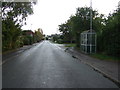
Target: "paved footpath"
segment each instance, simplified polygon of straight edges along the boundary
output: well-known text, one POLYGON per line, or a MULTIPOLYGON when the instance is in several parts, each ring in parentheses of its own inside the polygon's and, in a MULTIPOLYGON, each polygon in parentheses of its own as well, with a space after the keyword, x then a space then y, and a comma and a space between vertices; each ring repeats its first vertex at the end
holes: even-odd
POLYGON ((67 48, 63 46, 65 45, 61 45, 57 44, 58 46, 62 48, 67 52, 71 54, 74 58, 76 58, 82 62, 88 65, 94 69, 95 70, 102 74, 107 78, 108 78, 117 84, 120 85, 120 78, 117 76, 120 76, 120 72, 119 74, 120 70, 120 62, 116 61, 111 61, 101 60, 94 58, 82 53, 79 51, 73 48, 67 48))

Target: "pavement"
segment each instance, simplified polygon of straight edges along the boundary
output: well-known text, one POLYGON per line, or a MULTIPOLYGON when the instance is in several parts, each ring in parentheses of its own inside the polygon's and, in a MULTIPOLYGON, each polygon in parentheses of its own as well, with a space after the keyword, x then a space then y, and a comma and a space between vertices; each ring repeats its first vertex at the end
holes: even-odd
POLYGON ((79 60, 83 63, 88 65, 98 72, 100 73, 107 78, 108 78, 114 82, 118 85, 120 86, 120 76, 119 78, 120 74, 120 62, 116 61, 101 60, 91 57, 88 55, 83 53, 76 49, 72 47, 67 48, 64 44, 58 45, 60 44, 57 44, 59 47, 64 48, 66 52, 70 53, 73 57, 78 59, 79 60))

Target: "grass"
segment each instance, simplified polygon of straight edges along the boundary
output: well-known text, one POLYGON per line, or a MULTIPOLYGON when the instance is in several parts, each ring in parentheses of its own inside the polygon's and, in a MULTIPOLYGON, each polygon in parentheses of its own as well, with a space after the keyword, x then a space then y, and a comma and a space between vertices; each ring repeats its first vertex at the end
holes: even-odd
POLYGON ((65 47, 76 47, 76 44, 66 44, 65 47))
POLYGON ((104 54, 98 53, 94 54, 89 55, 91 56, 98 59, 105 60, 116 61, 120 61, 120 58, 116 57, 110 56, 104 54))
MULTIPOLYGON (((117 61, 120 61, 120 58, 106 55, 107 54, 98 53, 94 53, 96 54, 90 54, 91 57, 96 58, 102 60, 117 61)), ((80 48, 78 48, 77 49, 76 44, 65 44, 65 47, 74 47, 78 50, 80 51, 80 48)))
POLYGON ((14 49, 8 50, 2 52, 2 54, 6 54, 16 51, 18 48, 14 49))

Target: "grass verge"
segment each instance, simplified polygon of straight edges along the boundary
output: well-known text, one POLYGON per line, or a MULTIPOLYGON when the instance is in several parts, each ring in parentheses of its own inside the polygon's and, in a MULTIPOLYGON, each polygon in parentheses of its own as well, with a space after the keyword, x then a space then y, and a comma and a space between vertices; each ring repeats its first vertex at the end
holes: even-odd
POLYGON ((105 60, 116 61, 120 61, 120 58, 116 57, 110 56, 104 54, 98 53, 94 54, 89 55, 91 56, 98 59, 105 60))
POLYGON ((65 47, 76 47, 76 44, 65 44, 65 47))
MULTIPOLYGON (((120 63, 120 58, 118 57, 111 56, 101 53, 96 53, 92 54, 86 54, 89 55, 91 57, 102 60, 115 61, 119 61, 120 63)), ((76 50, 78 50, 80 52, 81 51, 79 47, 78 49, 76 46, 76 50)))

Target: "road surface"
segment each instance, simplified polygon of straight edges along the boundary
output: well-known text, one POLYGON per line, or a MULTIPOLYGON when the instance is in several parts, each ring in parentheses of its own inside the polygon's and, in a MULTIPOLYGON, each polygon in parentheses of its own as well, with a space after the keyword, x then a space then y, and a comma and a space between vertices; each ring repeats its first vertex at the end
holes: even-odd
POLYGON ((99 73, 95 71, 90 67, 84 64, 78 60, 74 58, 68 53, 64 52, 64 50, 59 47, 55 44, 52 43, 48 41, 44 41, 17 55, 11 56, 11 57, 6 59, 7 61, 3 64, 2 69, 3 80, 2 81, 3 88, 118 88, 116 84, 115 84, 111 81, 99 73))

